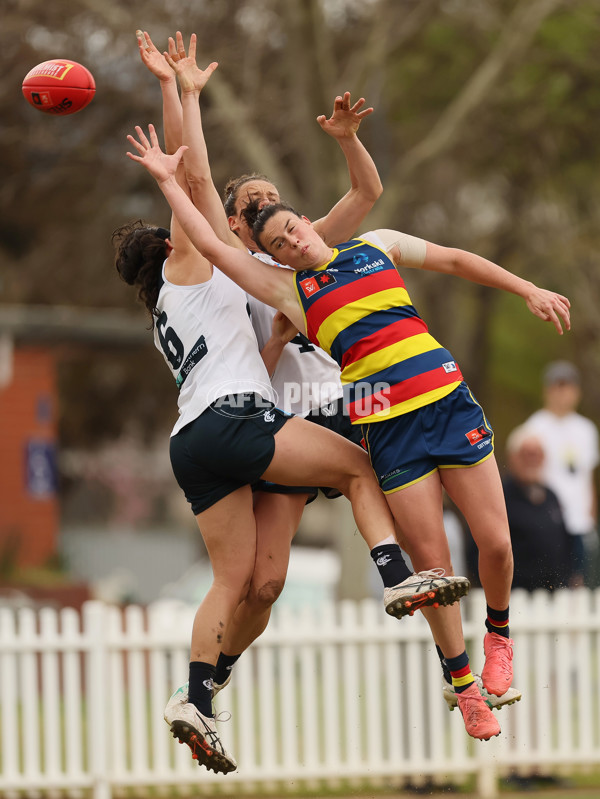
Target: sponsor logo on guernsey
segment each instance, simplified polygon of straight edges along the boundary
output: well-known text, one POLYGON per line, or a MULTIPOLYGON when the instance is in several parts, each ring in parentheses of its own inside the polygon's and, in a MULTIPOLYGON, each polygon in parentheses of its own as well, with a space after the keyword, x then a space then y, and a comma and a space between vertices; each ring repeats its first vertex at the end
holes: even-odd
POLYGON ((199 361, 207 355, 207 347, 204 335, 201 335, 190 351, 183 364, 179 373, 176 378, 176 384, 179 389, 182 386, 189 374, 199 361))
POLYGON ((446 373, 449 373, 456 372, 458 369, 457 365, 455 361, 451 361, 442 364, 442 367, 446 373))
POLYGON ((300 281, 299 284, 306 298, 312 296, 322 289, 337 282, 335 278, 326 271, 325 271, 300 281))
POLYGON ((363 266, 360 266, 353 270, 354 273, 363 275, 368 274, 382 270, 385 264, 384 260, 380 258, 376 260, 363 266))
MULTIPOLYGON (((483 425, 481 425, 465 434, 471 446, 478 444, 484 439, 489 439, 491 435, 490 431, 483 425)), ((486 442, 483 444, 479 445, 478 449, 479 448, 490 442, 486 442)))

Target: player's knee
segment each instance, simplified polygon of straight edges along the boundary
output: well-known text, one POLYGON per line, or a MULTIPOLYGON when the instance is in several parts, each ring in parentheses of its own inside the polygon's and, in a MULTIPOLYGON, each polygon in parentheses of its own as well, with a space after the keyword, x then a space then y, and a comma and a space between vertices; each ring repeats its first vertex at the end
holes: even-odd
POLYGON ((509 567, 513 562, 513 557, 510 539, 500 538, 496 538, 486 542, 480 548, 480 557, 484 558, 488 561, 497 565, 503 564, 509 567))
POLYGON ((275 602, 282 592, 284 585, 284 579, 271 579, 251 592, 250 601, 259 609, 263 610, 270 607, 275 602))

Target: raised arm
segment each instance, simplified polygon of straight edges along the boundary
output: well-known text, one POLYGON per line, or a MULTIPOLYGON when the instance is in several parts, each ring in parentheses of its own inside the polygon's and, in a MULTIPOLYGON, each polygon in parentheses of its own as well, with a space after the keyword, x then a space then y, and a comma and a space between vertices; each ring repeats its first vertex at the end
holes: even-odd
POLYGON ((237 247, 243 248, 242 244, 230 229, 220 196, 213 182, 203 130, 199 101, 202 90, 218 66, 217 62, 213 62, 204 70, 199 69, 196 63, 196 34, 191 35, 189 49, 186 56, 182 35, 178 30, 175 43, 170 39, 169 53, 165 55, 166 63, 177 76, 181 90, 181 103, 183 114, 183 126, 182 141, 188 148, 184 157, 187 180, 190 187, 193 202, 205 217, 216 234, 225 242, 237 247))
POLYGON ((126 136, 139 155, 128 152, 128 157, 141 164, 153 175, 184 231, 194 245, 208 261, 216 266, 248 293, 265 303, 283 312, 298 329, 305 329, 304 319, 296 296, 292 271, 265 264, 252 257, 246 250, 240 250, 222 242, 214 232, 205 218, 177 182, 175 174, 186 147, 182 145, 174 155, 166 155, 161 151, 154 126, 149 124, 149 141, 140 126, 135 127, 139 141, 131 135, 126 136))
MULTIPOLYGON (((136 35, 141 60, 150 72, 159 80, 162 97, 164 140, 166 153, 174 154, 182 146, 183 120, 183 113, 178 91, 176 74, 163 55, 155 46, 148 32, 137 30, 136 35)), ((188 279, 199 282, 209 279, 212 274, 212 265, 207 263, 193 245, 181 227, 176 217, 172 214, 170 226, 170 238, 176 254, 175 260, 183 261, 189 271, 188 279)), ((180 160, 176 174, 177 182, 187 194, 192 194, 186 176, 184 164, 180 160)), ((175 56, 176 48, 174 40, 169 37, 169 52, 175 56)))
POLYGON ((476 254, 456 248, 444 247, 394 230, 376 230, 375 235, 379 237, 396 266, 417 267, 445 274, 455 275, 472 282, 513 293, 523 298, 531 312, 543 320, 552 322, 559 334, 563 334, 563 325, 566 330, 570 330, 570 302, 567 297, 551 291, 540 288, 531 282, 523 279, 494 263, 476 254))
POLYGON ((330 247, 352 237, 381 194, 383 189, 374 161, 358 138, 357 134, 361 121, 373 112, 373 108, 361 109, 365 102, 363 97, 351 106, 350 92, 346 92, 343 96, 336 97, 332 115, 328 119, 323 115, 317 117, 317 121, 323 130, 338 142, 346 158, 351 184, 350 189, 326 215, 312 224, 330 247))
POLYGON ((163 102, 163 118, 165 145, 166 153, 174 153, 182 143, 182 110, 178 92, 176 75, 161 52, 155 46, 148 32, 137 30, 136 34, 141 60, 147 68, 159 81, 163 102))
POLYGON ((474 253, 454 248, 448 248, 427 242, 427 250, 423 268, 434 271, 459 276, 472 282, 513 293, 523 298, 531 312, 543 320, 552 322, 559 334, 563 333, 563 324, 566 329, 570 330, 570 303, 567 297, 538 287, 531 282, 523 279, 494 263, 474 253))

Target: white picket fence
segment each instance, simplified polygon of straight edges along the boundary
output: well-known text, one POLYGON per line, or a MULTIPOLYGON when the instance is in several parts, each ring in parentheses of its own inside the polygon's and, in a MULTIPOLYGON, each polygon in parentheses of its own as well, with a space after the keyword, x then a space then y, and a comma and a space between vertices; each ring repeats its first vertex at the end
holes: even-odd
MULTIPOLYGON (((476 774, 480 796, 495 796, 500 776, 515 768, 580 769, 600 764, 600 592, 581 589, 553 594, 514 592, 511 607, 511 630, 515 643, 515 686, 523 691, 523 701, 499 712, 503 734, 490 742, 475 742, 466 735, 459 712, 449 713, 441 696, 440 669, 427 626, 420 614, 400 622, 386 616, 379 601, 345 602, 298 614, 282 609, 273 618, 266 632, 236 665, 231 685, 218 696, 218 708, 231 710, 231 721, 220 724, 223 739, 238 761, 238 772, 218 776, 193 763, 188 747, 175 745, 161 716, 169 693, 187 679, 189 638, 194 610, 186 606, 128 607, 125 612, 98 602, 87 603, 83 612, 0 608, 0 792, 1 796, 92 795, 94 799, 106 799, 130 787, 138 797, 148 789, 185 794, 244 794, 306 788, 398 784, 405 779, 463 780, 476 774)), ((481 670, 485 601, 477 590, 461 602, 473 670, 481 670)))

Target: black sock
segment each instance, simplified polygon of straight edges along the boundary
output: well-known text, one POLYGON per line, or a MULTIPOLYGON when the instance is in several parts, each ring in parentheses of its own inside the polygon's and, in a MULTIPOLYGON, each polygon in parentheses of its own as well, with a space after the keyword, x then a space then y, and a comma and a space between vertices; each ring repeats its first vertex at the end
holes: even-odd
POLYGON ((487 617, 485 623, 486 628, 488 632, 492 632, 507 638, 510 638, 509 629, 509 610, 508 606, 505 610, 496 610, 487 605, 487 617))
POLYGON ((445 658, 439 646, 436 645, 436 649, 440 662, 443 674, 444 679, 448 684, 452 684, 452 677, 445 658))
POLYGON ((383 582, 384 587, 394 587, 409 577, 412 573, 407 567, 398 544, 386 544, 377 547, 371 550, 370 554, 378 569, 383 582))
POLYGON ((215 683, 218 685, 222 685, 229 676, 234 665, 241 655, 241 653, 237 655, 225 655, 222 651, 219 655, 216 666, 215 683))
POLYGON ((189 702, 195 705, 204 716, 213 717, 212 706, 213 684, 215 674, 215 666, 208 663, 197 661, 192 661, 189 665, 189 702))

